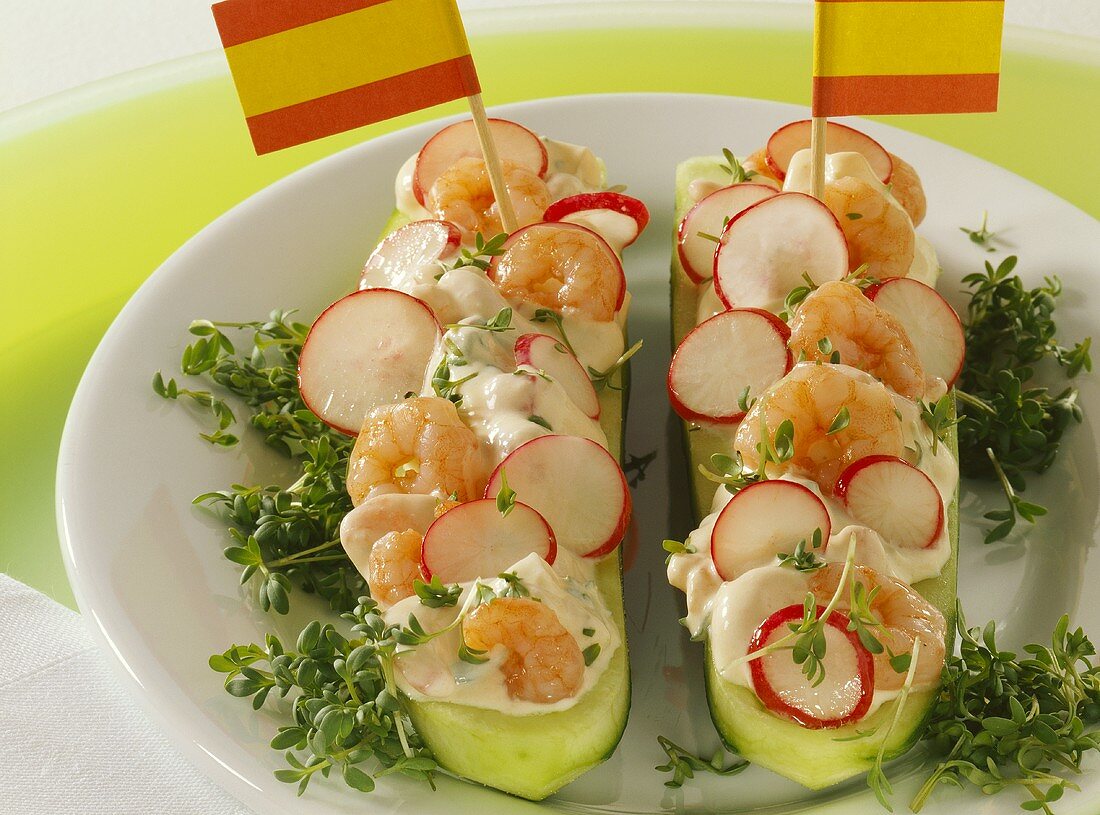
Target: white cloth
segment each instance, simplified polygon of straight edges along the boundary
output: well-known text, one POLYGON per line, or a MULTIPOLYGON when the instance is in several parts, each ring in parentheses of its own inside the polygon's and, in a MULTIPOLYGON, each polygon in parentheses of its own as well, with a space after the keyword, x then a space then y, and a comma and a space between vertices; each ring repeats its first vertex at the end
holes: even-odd
POLYGON ((123 690, 86 631, 80 616, 7 576, 0 573, 0 750, 2 754, 0 812, 21 815, 251 815, 249 811, 201 774, 173 746, 123 690))

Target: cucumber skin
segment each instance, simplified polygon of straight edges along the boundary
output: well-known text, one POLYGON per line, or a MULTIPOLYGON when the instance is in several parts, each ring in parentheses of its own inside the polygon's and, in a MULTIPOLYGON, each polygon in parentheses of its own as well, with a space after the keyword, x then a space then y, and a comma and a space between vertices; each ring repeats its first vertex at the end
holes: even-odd
MULTIPOLYGON (((705 653, 708 706, 717 732, 728 748, 745 758, 813 790, 830 786, 871 769, 883 740, 876 734, 853 741, 835 741, 881 725, 879 732, 886 730, 897 703, 886 703, 863 721, 832 730, 811 730, 770 714, 751 689, 725 681, 714 667, 708 642, 705 653)), ((958 536, 958 490, 946 513, 952 553, 940 576, 914 584, 914 588, 943 613, 947 627, 946 651, 952 653, 955 633, 958 536)), ((689 479, 696 522, 708 514, 717 486, 699 473, 699 464, 708 464, 712 453, 729 453, 720 435, 706 428, 689 430, 690 423, 681 422, 685 449, 688 453, 689 479)), ((884 753, 887 760, 904 754, 920 739, 939 692, 938 687, 911 694, 884 753)), ((687 278, 677 251, 673 251, 671 264, 672 350, 695 325, 699 289, 687 278)), ((691 204, 687 187, 696 178, 723 183, 729 178, 719 167, 719 157, 696 157, 679 164, 676 175, 674 234, 691 204)), ((953 429, 948 440, 951 451, 958 456, 957 436, 953 429)))
MULTIPOLYGON (((613 755, 625 730, 630 705, 631 687, 623 601, 621 545, 614 558, 605 558, 597 568, 597 583, 617 622, 622 643, 599 681, 574 707, 563 711, 519 716, 459 704, 405 699, 414 726, 442 768, 470 781, 534 801, 542 800, 613 755)), ((601 422, 612 453, 622 462, 630 366, 624 369, 623 391, 606 389, 600 392, 601 422)), ((382 231, 381 238, 410 221, 396 209, 382 231)))

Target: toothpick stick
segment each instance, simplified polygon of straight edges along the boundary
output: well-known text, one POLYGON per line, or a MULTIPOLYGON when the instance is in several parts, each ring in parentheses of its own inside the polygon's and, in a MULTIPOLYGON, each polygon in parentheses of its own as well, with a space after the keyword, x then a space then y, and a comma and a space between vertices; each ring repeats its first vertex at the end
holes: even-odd
POLYGON ((814 197, 821 200, 823 196, 825 170, 827 117, 813 117, 811 128, 811 192, 814 197))
POLYGON ((518 228, 514 209, 506 188, 501 161, 491 134, 481 93, 467 97, 492 188, 497 203, 503 229, 510 234, 518 228))

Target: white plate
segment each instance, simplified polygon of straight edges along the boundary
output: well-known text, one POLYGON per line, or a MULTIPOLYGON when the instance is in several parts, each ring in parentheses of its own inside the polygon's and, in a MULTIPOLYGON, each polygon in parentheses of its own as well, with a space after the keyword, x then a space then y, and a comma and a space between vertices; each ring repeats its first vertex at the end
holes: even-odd
MULTIPOLYGON (((262 191, 214 222, 174 254, 132 298, 97 349, 74 399, 61 448, 58 476, 58 518, 69 574, 80 604, 132 690, 191 759, 240 799, 262 813, 535 812, 536 805, 444 778, 437 794, 404 779, 388 779, 369 797, 318 779, 301 799, 271 776, 283 759, 266 745, 286 710, 271 702, 260 716, 222 690, 221 677, 207 669, 207 657, 233 643, 259 641, 271 626, 293 638, 304 616, 320 613, 295 593, 298 614, 290 619, 264 615, 237 586, 238 569, 223 559, 224 528, 189 503, 196 494, 235 482, 266 483, 286 476, 286 464, 250 435, 238 450, 212 449, 195 436, 206 421, 152 395, 152 371, 175 372, 193 318, 240 320, 263 318, 273 308, 299 306, 307 319, 355 285, 356 273, 392 208, 395 170, 439 126, 437 122, 387 136, 325 159, 262 191)), ((683 600, 663 579, 661 539, 683 536, 691 527, 678 432, 667 405, 664 381, 669 356, 667 287, 674 166, 680 159, 729 147, 742 154, 757 148, 778 125, 807 113, 791 105, 723 97, 648 94, 558 98, 513 105, 495 111, 551 136, 589 145, 607 160, 610 178, 647 202, 654 216, 649 231, 627 255, 632 332, 647 342, 634 367, 627 451, 658 454, 635 493, 640 546, 625 582, 633 680, 633 709, 625 738, 613 758, 544 804, 549 810, 606 812, 749 811, 880 812, 860 779, 815 795, 759 768, 730 779, 705 779, 672 793, 652 768, 664 759, 654 739, 662 733, 687 746, 713 750, 716 740, 705 706, 700 645, 690 643, 678 623, 683 600)), ((996 618, 1006 645, 1042 640, 1063 611, 1100 637, 1100 600, 1082 587, 1100 585, 1097 539, 1097 429, 1100 424, 1100 376, 1081 383, 1087 423, 1071 430, 1057 467, 1027 493, 1051 507, 1051 515, 1021 541, 984 547, 976 523, 964 524, 960 571, 965 610, 972 623, 996 618)), ((921 231, 935 243, 947 272, 941 289, 953 296, 960 277, 992 258, 958 231, 990 209, 992 227, 1023 257, 1019 272, 1031 283, 1056 272, 1066 283, 1057 321, 1067 340, 1094 330, 1100 280, 1100 224, 1038 186, 959 151, 887 126, 861 125, 918 168, 929 194, 929 217, 921 231)), ((1011 812, 1019 806, 1011 792, 993 799, 942 788, 924 812, 1011 812)), ((1100 773, 1090 771, 1057 807, 1061 814, 1083 813, 1100 794, 1100 773)), ((916 760, 908 757, 894 770, 901 809, 919 781, 916 760)), ((968 522, 978 518, 994 495, 967 485, 962 509, 968 522)))

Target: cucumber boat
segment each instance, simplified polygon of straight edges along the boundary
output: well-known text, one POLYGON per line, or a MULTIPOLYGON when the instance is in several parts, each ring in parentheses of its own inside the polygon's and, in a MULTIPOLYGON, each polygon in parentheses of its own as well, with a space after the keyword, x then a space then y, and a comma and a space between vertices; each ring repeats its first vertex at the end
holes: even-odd
MULTIPOLYGON (((685 618, 696 639, 705 636, 706 689, 711 717, 718 733, 728 747, 745 758, 813 789, 826 787, 867 771, 878 761, 895 757, 907 751, 919 738, 938 692, 937 681, 928 682, 901 696, 904 707, 898 711, 899 695, 895 693, 866 714, 824 725, 819 722, 810 727, 778 712, 783 709, 782 703, 766 704, 752 681, 729 681, 716 659, 715 635, 689 600, 689 617, 685 618)), ((729 234, 736 220, 749 221, 753 216, 745 215, 760 201, 771 198, 770 208, 777 210, 775 189, 748 190, 755 185, 780 187, 770 156, 761 151, 745 161, 744 168, 758 170, 762 177, 758 179, 733 174, 740 169, 730 157, 697 157, 685 161, 678 166, 676 176, 676 230, 671 272, 672 343, 674 350, 682 348, 685 338, 712 314, 726 312, 745 298, 749 300, 760 292, 746 287, 735 296, 716 297, 712 288, 722 286, 723 280, 707 280, 707 269, 695 268, 706 262, 698 260, 706 251, 697 245, 685 247, 685 228, 691 229, 697 224, 684 221, 707 197, 717 201, 725 196, 727 212, 723 217, 721 204, 697 221, 711 220, 715 240, 721 232, 720 248, 731 242, 729 234)), ((746 412, 746 405, 723 412, 714 406, 718 398, 711 388, 701 384, 701 374, 690 370, 679 375, 685 389, 695 388, 695 400, 678 398, 674 370, 670 370, 670 393, 674 406, 684 419, 682 427, 689 468, 688 479, 696 522, 701 523, 723 503, 715 500, 716 492, 725 488, 703 474, 704 469, 715 470, 713 456, 732 456, 733 438, 731 430, 746 412), (719 417, 719 421, 710 421, 701 413, 719 417)), ((950 652, 955 625, 958 524, 957 477, 954 488, 940 497, 943 505, 942 535, 946 538, 942 566, 937 573, 913 583, 912 588, 943 616, 944 648, 950 652)), ((750 314, 741 319, 740 326, 753 324, 756 335, 744 328, 723 329, 750 345, 768 322, 750 314)), ((773 314, 784 310, 784 294, 778 300, 750 302, 746 305, 757 307, 737 311, 764 310, 773 314)), ((881 303, 896 306, 898 299, 913 296, 907 287, 894 285, 881 303)), ((766 355, 761 352, 753 363, 758 368, 767 364, 779 364, 772 377, 786 377, 794 361, 788 357, 786 365, 761 361, 766 355)), ((957 440, 953 428, 943 435, 943 443, 957 460, 957 440)), ((791 334, 785 324, 777 328, 780 340, 772 343, 785 348, 791 334)), ((843 147, 868 155, 856 136, 843 147)), ((792 149, 782 156, 784 170, 796 151, 792 149)), ((791 134, 777 131, 781 147, 791 134)), ((740 280, 725 280, 727 290, 741 284, 740 280)), ((920 288, 919 296, 926 296, 927 285, 913 283, 920 288)), ((789 659, 786 655, 760 658, 758 665, 766 659, 789 659)), ((685 554, 673 554, 672 562, 689 557, 685 554)), ((953 397, 948 395, 949 411, 953 415, 953 397)), ((718 259, 710 271, 718 277, 718 259)), ((795 287, 793 282, 782 287, 784 293, 795 287)), ((734 403, 727 390, 722 399, 734 403)), ((796 449, 799 441, 797 431, 792 442, 796 449)), ((958 352, 961 367, 961 328, 958 352)), ((804 283, 796 272, 795 283, 804 283)), ((794 370, 805 368, 808 363, 801 363, 794 370)), ((806 261, 811 268, 817 257, 806 261)), ((937 317, 943 316, 937 302, 937 317)), ((784 315, 790 321, 792 308, 784 315)), ((714 248, 715 256, 725 250, 714 248)), ((729 661, 728 649, 723 659, 729 661)), ((739 269, 730 274, 743 274, 739 269)), ((675 568, 670 567, 670 580, 675 568)), ((761 394, 758 388, 751 395, 761 394)))
POLYGON ((627 297, 619 255, 649 220, 644 204, 604 190, 604 164, 585 149, 541 139, 512 121, 491 120, 520 222, 519 229, 485 249, 500 225, 470 122, 455 124, 436 134, 398 174, 397 206, 361 276, 359 291, 339 300, 317 319, 303 349, 301 379, 304 400, 326 421, 358 438, 349 467, 349 490, 356 508, 344 519, 341 542, 394 626, 416 617, 422 640, 398 651, 395 673, 409 719, 439 765, 456 776, 532 800, 541 800, 611 756, 622 737, 630 704, 630 680, 624 616, 620 546, 629 517, 630 499, 621 465, 628 373, 625 358, 627 297), (582 291, 584 309, 524 298, 522 260, 557 239, 579 245, 605 277, 582 291), (460 447, 473 432, 478 442, 445 462, 462 464, 447 481, 441 464, 418 456, 376 467, 375 433, 404 409, 426 415, 460 447), (407 525, 419 540, 419 579, 455 586, 457 598, 442 608, 423 603, 408 587, 374 583, 390 573, 378 565, 407 525), (585 660, 555 671, 527 658, 523 649, 539 650, 542 640, 513 647, 510 616, 481 625, 492 641, 476 640, 470 624, 490 607, 541 615, 539 624, 557 631, 546 657, 585 660), (468 182, 484 185, 486 201, 452 200, 448 195, 468 182), (594 388, 587 371, 607 369, 621 387, 594 388), (557 173, 552 197, 541 179, 557 173), (357 386, 345 386, 350 371, 358 372, 357 386))

